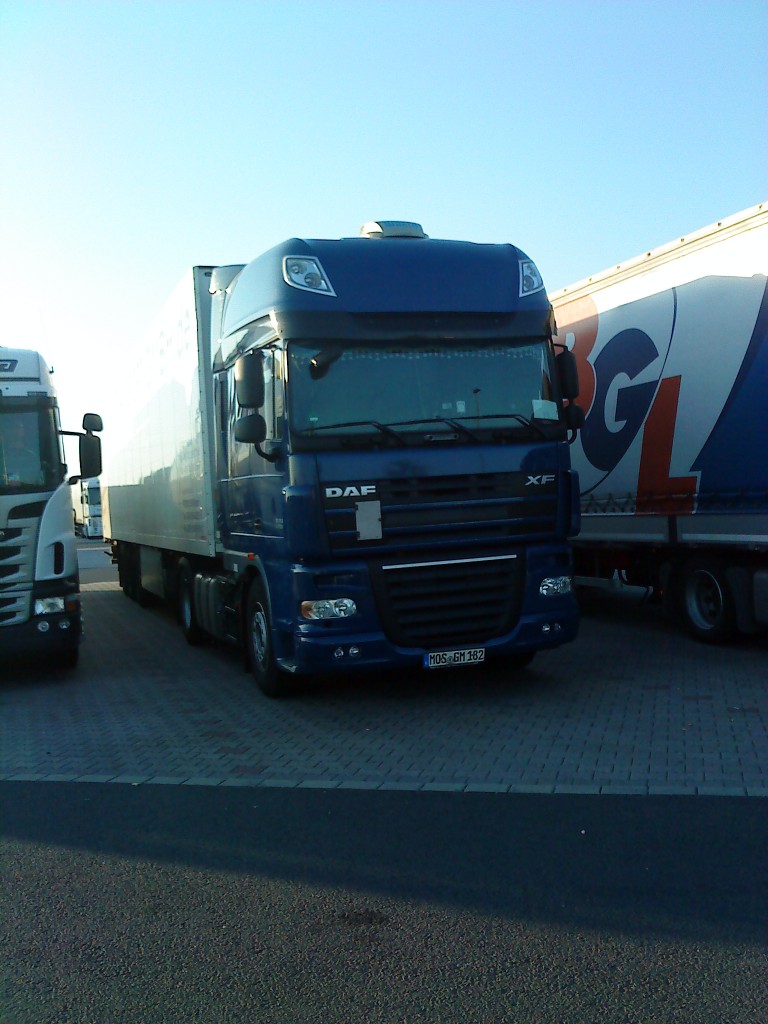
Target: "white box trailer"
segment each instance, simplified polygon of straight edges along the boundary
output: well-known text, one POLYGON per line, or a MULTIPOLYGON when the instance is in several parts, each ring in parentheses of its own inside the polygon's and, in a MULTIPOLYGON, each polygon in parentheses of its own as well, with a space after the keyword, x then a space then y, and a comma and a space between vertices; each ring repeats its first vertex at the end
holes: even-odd
POLYGON ((768 628, 768 469, 765 395, 768 373, 768 204, 759 205, 553 294, 559 337, 576 355, 585 422, 572 448, 573 463, 580 476, 582 527, 575 546, 577 576, 583 583, 616 580, 650 587, 683 614, 690 631, 700 639, 716 642, 768 628))
POLYGON ((147 592, 163 593, 160 551, 169 550, 210 558, 216 551, 216 521, 213 504, 216 489, 212 437, 210 322, 211 297, 209 291, 212 267, 191 267, 167 301, 135 355, 134 386, 140 389, 142 374, 149 372, 158 377, 141 390, 150 395, 147 405, 139 405, 128 443, 110 460, 102 477, 102 518, 105 538, 129 537, 141 565, 130 576, 136 583, 130 596, 141 601, 147 592))

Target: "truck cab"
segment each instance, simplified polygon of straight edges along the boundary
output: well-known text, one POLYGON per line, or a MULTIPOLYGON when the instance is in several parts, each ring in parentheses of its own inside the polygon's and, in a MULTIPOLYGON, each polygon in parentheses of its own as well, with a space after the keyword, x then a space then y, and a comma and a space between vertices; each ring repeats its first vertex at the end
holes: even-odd
MULTIPOLYGON (((0 650, 4 656, 14 654, 46 654, 61 667, 72 667, 77 662, 82 626, 78 570, 67 468, 64 459, 58 404, 49 369, 38 352, 1 347, 0 352, 0 650)), ((101 429, 101 418, 92 413, 84 416, 80 447, 81 469, 95 477, 101 470, 100 440, 92 432, 101 429)))
POLYGON ((419 226, 375 223, 357 239, 286 243, 242 270, 231 282, 213 271, 211 289, 221 305, 221 335, 214 357, 219 529, 231 563, 243 574, 254 571, 244 624, 256 677, 268 690, 281 672, 352 670, 370 666, 471 664, 498 655, 524 664, 542 647, 554 646, 575 636, 577 616, 570 584, 569 536, 577 529, 576 484, 568 459, 569 418, 553 340, 550 306, 535 264, 513 247, 427 240, 419 226))

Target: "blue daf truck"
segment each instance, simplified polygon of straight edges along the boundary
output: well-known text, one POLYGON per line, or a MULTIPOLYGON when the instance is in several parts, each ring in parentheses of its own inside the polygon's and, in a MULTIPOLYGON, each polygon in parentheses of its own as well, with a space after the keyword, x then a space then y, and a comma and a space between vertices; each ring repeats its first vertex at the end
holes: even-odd
POLYGON ((521 668, 539 651, 573 640, 579 627, 569 539, 579 530, 579 487, 569 459, 569 444, 581 422, 574 357, 556 344, 553 312, 535 263, 514 246, 431 239, 412 222, 370 222, 353 238, 285 241, 245 266, 195 267, 188 272, 135 355, 125 388, 136 413, 105 469, 104 526, 126 595, 142 603, 158 598, 175 603, 186 640, 195 645, 209 636, 239 644, 262 692, 277 697, 295 677, 388 668, 470 666, 499 658, 521 668))

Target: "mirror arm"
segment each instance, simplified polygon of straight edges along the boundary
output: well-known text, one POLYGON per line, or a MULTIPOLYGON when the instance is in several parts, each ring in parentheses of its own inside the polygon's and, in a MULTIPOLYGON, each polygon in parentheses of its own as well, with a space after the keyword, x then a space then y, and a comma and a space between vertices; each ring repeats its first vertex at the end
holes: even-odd
POLYGON ((281 451, 279 448, 274 450, 266 451, 263 449, 261 444, 255 443, 253 444, 258 454, 267 461, 271 463, 277 462, 281 455, 281 451))

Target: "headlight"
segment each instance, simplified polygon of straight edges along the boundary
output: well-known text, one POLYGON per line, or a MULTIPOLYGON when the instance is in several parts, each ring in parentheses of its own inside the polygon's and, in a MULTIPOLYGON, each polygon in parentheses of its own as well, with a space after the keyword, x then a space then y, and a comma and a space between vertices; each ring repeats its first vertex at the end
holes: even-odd
POLYGON ((64 612, 65 608, 64 598, 60 597, 47 597, 49 598, 36 599, 34 605, 34 615, 44 615, 64 612))
POLYGON ((305 601, 301 605, 301 615, 308 619, 325 619, 347 617, 356 614, 356 606, 353 600, 345 598, 305 601))
POLYGON ((568 594, 572 592, 572 577, 568 576, 559 576, 561 577, 547 578, 543 579, 539 588, 540 594, 545 597, 555 596, 568 594))

